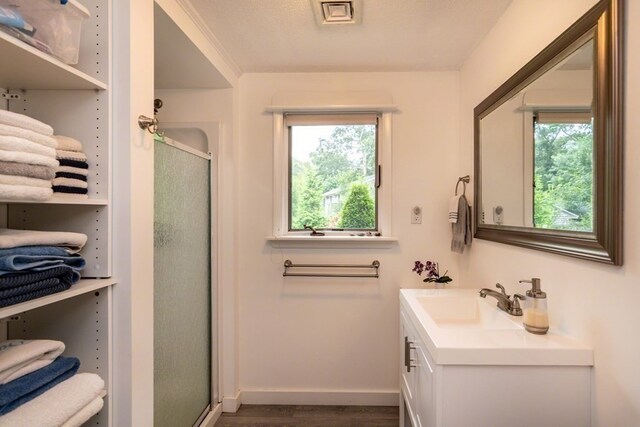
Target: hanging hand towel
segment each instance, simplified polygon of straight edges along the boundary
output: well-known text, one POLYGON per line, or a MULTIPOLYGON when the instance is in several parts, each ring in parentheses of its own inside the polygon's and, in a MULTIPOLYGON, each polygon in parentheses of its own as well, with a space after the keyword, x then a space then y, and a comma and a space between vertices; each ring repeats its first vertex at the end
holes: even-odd
POLYGON ((65 136, 57 135, 53 135, 58 144, 57 148, 60 150, 72 151, 77 152, 83 151, 83 147, 81 143, 77 140, 73 138, 65 136))
POLYGON ((64 352, 65 346, 63 342, 51 340, 11 340, 0 343, 0 384, 5 384, 48 365, 64 352))
POLYGON ((9 162, 21 163, 25 164, 45 166, 55 168, 59 167, 59 162, 54 158, 30 153, 14 152, 10 151, 6 151, 0 150, 0 161, 9 162))
POLYGON ((80 363, 77 358, 60 356, 49 365, 36 371, 19 378, 6 384, 0 385, 0 415, 6 414, 42 394, 56 385, 73 376, 78 370, 80 363))
POLYGON ((458 210, 459 200, 462 195, 456 195, 451 198, 449 202, 449 207, 448 218, 450 223, 457 223, 458 219, 458 210))
POLYGON ((90 373, 79 373, 52 388, 45 393, 6 415, 0 418, 0 426, 27 427, 37 426, 42 427, 78 426, 82 424, 65 424, 71 422, 75 415, 82 411, 98 397, 104 388, 104 382, 98 375, 90 373))
POLYGON ((45 201, 50 200, 53 195, 53 190, 50 188, 35 187, 19 185, 10 185, 0 184, 0 199, 4 200, 29 201, 45 201))
POLYGON ((25 176, 39 179, 50 180, 54 178, 56 168, 52 167, 19 163, 0 161, 0 174, 7 175, 25 176))
POLYGON ((52 148, 21 138, 13 136, 8 136, 0 135, 0 150, 22 152, 27 153, 31 153, 53 158, 56 158, 56 150, 52 148))
POLYGON ((9 248, 21 246, 46 245, 49 246, 62 246, 78 253, 87 242, 87 236, 81 233, 69 232, 42 231, 20 230, 0 228, 0 248, 9 248))
POLYGON ((0 135, 11 136, 22 138, 41 145, 52 148, 57 148, 58 144, 56 140, 53 137, 44 135, 33 131, 17 127, 3 124, 0 124, 0 135))
POLYGON ((462 195, 459 199, 458 208, 458 221, 451 226, 452 232, 451 251, 463 254, 465 245, 470 245, 472 240, 471 229, 471 221, 470 208, 467 201, 466 196, 462 195))
POLYGON ((33 131, 43 135, 50 136, 54 134, 53 128, 49 125, 28 116, 4 110, 0 110, 0 124, 3 124, 17 127, 33 131))

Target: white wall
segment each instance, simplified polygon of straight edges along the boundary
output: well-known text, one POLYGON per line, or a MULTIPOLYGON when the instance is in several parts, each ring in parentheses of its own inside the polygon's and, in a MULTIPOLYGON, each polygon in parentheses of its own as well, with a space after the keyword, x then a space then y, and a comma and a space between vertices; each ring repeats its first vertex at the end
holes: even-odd
MULTIPOLYGON (((472 249, 460 259, 460 270, 465 286, 475 288, 492 285, 497 281, 505 284, 509 292, 523 292, 526 288, 516 283, 520 278, 541 277, 543 289, 548 293, 551 324, 592 346, 595 352, 595 365, 593 379, 593 426, 640 426, 640 342, 637 331, 640 318, 637 302, 640 297, 640 244, 637 238, 640 234, 640 194, 637 189, 640 173, 636 164, 640 156, 640 127, 637 119, 640 115, 640 78, 640 14, 640 3, 628 0, 626 49, 625 162, 624 166, 625 236, 624 248, 625 262, 623 267, 613 267, 475 239, 472 249)), ((461 70, 460 80, 461 106, 461 174, 471 171, 473 162, 473 108, 496 88, 549 43, 593 4, 593 0, 568 0, 561 2, 550 0, 515 0, 474 52, 461 70), (549 10, 553 11, 553 19, 549 19, 549 10)))
POLYGON ((396 403, 399 389, 398 370, 398 288, 424 285, 411 270, 415 259, 432 259, 449 269, 455 283, 459 283, 455 258, 449 250, 450 229, 447 220, 448 199, 453 193, 457 177, 458 149, 458 72, 444 73, 348 73, 246 74, 240 77, 238 171, 238 277, 240 386, 244 403, 396 403), (400 243, 392 249, 365 250, 345 249, 274 249, 264 238, 273 234, 272 205, 273 166, 272 116, 264 112, 275 92, 284 90, 317 91, 385 90, 390 93, 399 109, 393 119, 393 184, 392 233, 400 243), (282 277, 284 259, 302 263, 369 263, 375 258, 381 262, 381 279, 300 279, 282 277), (410 225, 410 210, 415 204, 423 207, 423 224, 410 225))

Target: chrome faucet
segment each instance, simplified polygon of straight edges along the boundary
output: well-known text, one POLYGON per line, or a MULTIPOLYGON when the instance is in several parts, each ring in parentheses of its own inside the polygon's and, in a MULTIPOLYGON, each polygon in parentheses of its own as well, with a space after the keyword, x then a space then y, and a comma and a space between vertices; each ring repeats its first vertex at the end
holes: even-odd
POLYGON ((511 315, 516 316, 522 316, 522 310, 518 300, 523 300, 526 298, 522 295, 518 294, 513 294, 513 300, 511 300, 509 295, 507 295, 504 287, 500 284, 496 282, 496 287, 500 289, 501 293, 491 289, 484 288, 479 291, 479 296, 485 299, 487 295, 491 296, 497 299, 497 307, 511 315))

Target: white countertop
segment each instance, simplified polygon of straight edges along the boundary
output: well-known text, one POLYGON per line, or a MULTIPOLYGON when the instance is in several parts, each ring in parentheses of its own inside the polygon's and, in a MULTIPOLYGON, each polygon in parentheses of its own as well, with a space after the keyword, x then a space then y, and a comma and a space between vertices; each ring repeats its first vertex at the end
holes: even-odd
MULTIPOLYGON (((479 297, 477 289, 401 289, 400 294, 401 305, 437 364, 476 365, 500 365, 589 366, 593 365, 593 350, 574 339, 561 333, 552 327, 546 335, 537 335, 527 332, 522 326, 522 317, 512 316, 498 309, 495 298, 489 297, 485 299, 479 297), (510 325, 507 329, 499 328, 467 327, 454 325, 450 328, 434 320, 422 302, 426 298, 441 298, 443 310, 452 310, 445 302, 457 298, 477 299, 477 304, 489 304, 497 313, 489 312, 494 316, 506 316, 497 320, 510 325)), ((427 302, 433 307, 438 307, 439 301, 435 300, 427 302)), ((487 306, 478 306, 484 310, 487 306)))

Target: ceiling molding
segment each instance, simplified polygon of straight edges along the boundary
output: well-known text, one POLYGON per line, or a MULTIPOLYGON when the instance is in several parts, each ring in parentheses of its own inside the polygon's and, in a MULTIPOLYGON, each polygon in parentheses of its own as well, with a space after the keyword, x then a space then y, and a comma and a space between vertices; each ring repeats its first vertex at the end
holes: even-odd
POLYGON ((234 60, 206 23, 199 13, 189 0, 176 0, 176 2, 184 11, 189 17, 198 29, 218 52, 237 77, 240 77, 243 73, 243 71, 234 60))

